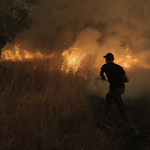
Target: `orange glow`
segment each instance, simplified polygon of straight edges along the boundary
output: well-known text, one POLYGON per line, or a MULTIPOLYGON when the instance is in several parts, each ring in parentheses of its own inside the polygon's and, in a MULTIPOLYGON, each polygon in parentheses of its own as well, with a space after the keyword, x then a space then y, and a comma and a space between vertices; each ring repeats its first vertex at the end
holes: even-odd
MULTIPOLYGON (((62 55, 64 58, 64 62, 62 66, 62 70, 66 70, 66 72, 73 70, 73 72, 75 72, 82 68, 84 66, 80 63, 82 63, 83 59, 87 58, 87 54, 83 53, 82 54, 82 49, 72 47, 74 48, 69 48, 69 49, 64 51, 62 54, 62 55)), ((115 58, 114 62, 120 65, 124 68, 129 71, 132 71, 137 68, 150 69, 150 64, 146 64, 142 62, 143 61, 139 59, 134 55, 132 54, 132 50, 130 48, 128 44, 126 47, 126 52, 123 54, 113 52, 115 58)), ((96 65, 92 67, 98 68, 95 66, 99 66, 99 64, 94 64, 96 65)))
MULTIPOLYGON (((64 50, 63 54, 62 52, 63 62, 61 67, 61 71, 62 70, 66 72, 73 71, 73 73, 77 72, 78 70, 83 68, 84 67, 84 63, 82 62, 91 62, 92 66, 92 68, 96 68, 100 69, 100 64, 96 63, 97 62, 93 59, 94 60, 89 60, 89 57, 87 57, 89 54, 86 54, 84 50, 78 47, 71 47, 67 50, 64 50), (94 63, 91 61, 95 61, 94 63)), ((3 51, 1 56, 2 60, 22 61, 24 60, 43 59, 55 58, 57 56, 54 53, 50 55, 43 54, 40 52, 31 52, 27 50, 21 50, 19 49, 19 45, 15 45, 14 50, 7 50, 3 51)), ((150 64, 143 63, 142 61, 132 54, 132 49, 131 51, 128 45, 126 50, 127 51, 123 54, 113 52, 114 56, 115 56, 115 60, 114 62, 120 65, 127 70, 132 71, 132 70, 137 68, 150 69, 150 64)), ((96 58, 95 56, 95 59, 101 59, 103 63, 103 61, 104 61, 102 57, 100 58, 96 58)), ((91 55, 92 57, 92 54, 89 55, 91 55)), ((94 53, 93 55, 94 56, 94 53)))
POLYGON ((69 50, 65 50, 62 54, 62 55, 64 58, 64 63, 62 65, 62 70, 66 70, 66 72, 69 72, 71 70, 75 73, 80 68, 81 62, 83 59, 85 55, 85 53, 81 54, 80 51, 80 49, 78 48, 70 48, 69 50))
POLYGON ((144 63, 135 56, 131 54, 131 50, 130 52, 129 48, 126 49, 126 54, 124 55, 120 55, 116 53, 117 54, 113 54, 116 55, 115 63, 116 63, 122 66, 128 70, 133 70, 131 69, 137 68, 150 69, 150 64, 146 64, 144 63))
POLYGON ((40 52, 33 53, 27 50, 25 50, 21 51, 19 48, 20 45, 15 45, 15 47, 13 51, 11 50, 6 50, 2 52, 1 58, 4 60, 20 61, 27 60, 38 59, 42 59, 53 58, 54 56, 54 54, 48 55, 44 55, 40 52))

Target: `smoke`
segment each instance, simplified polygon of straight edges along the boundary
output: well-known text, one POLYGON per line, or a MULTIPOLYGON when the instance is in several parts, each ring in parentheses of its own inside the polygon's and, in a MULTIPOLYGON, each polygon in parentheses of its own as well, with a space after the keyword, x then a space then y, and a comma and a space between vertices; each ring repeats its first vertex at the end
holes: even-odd
MULTIPOLYGON (((126 47, 121 45, 119 40, 118 40, 111 38, 102 43, 97 42, 102 39, 102 33, 101 33, 96 30, 92 29, 88 27, 80 32, 77 36, 77 39, 72 48, 79 48, 79 50, 81 57, 85 52, 86 54, 95 55, 96 53, 96 57, 95 64, 92 64, 94 69, 94 67, 99 67, 97 73, 98 74, 92 74, 91 79, 88 86, 88 89, 91 95, 100 96, 104 98, 109 89, 109 84, 105 80, 105 82, 101 80, 99 74, 101 66, 105 63, 105 59, 103 59, 103 56, 110 51, 116 54, 114 59, 118 59, 117 56, 120 57, 123 55, 126 55, 126 47)), ((142 98, 144 97, 149 98, 150 95, 149 91, 150 87, 149 82, 149 76, 150 70, 146 68, 138 66, 130 66, 134 68, 132 68, 128 70, 128 68, 124 68, 125 71, 130 80, 130 82, 129 83, 125 83, 126 87, 126 91, 123 95, 124 99, 133 99, 141 97, 142 98)), ((145 63, 149 64, 143 59, 149 56, 149 52, 147 51, 141 53, 142 54, 139 60, 144 64, 145 63)), ((138 58, 138 55, 133 55, 138 58)))
MULTIPOLYGON (((149 26, 150 22, 150 0, 104 0, 62 0, 45 0, 45 6, 35 6, 33 10, 33 14, 38 21, 37 25, 33 28, 19 35, 17 41, 24 49, 33 50, 39 49, 44 52, 64 52, 62 51, 71 47, 80 47, 80 53, 85 53, 93 55, 96 55, 96 65, 100 67, 104 62, 102 56, 109 52, 114 52, 116 58, 126 53, 126 45, 128 44, 133 56, 134 56, 144 63, 150 64, 150 30, 149 26)), ((126 71, 127 75, 129 76, 130 82, 126 86, 126 92, 125 96, 126 98, 130 97, 135 98, 142 94, 149 95, 148 89, 150 89, 149 82, 149 76, 150 71, 146 69, 137 68, 136 70, 126 71)))
POLYGON ((83 1, 75 0, 65 0, 61 1, 61 0, 56 1, 52 0, 45 0, 45 6, 35 6, 33 10, 33 14, 38 21, 37 26, 26 32, 20 35, 17 42, 21 42, 28 43, 25 45, 32 45, 32 47, 44 47, 48 46, 52 50, 57 50, 55 49, 63 50, 63 49, 71 46, 75 42, 77 34, 85 28, 90 27, 97 30, 102 33, 102 42, 111 38, 116 38, 114 39, 119 40, 121 45, 124 46, 124 44, 129 43, 137 51, 135 52, 143 50, 148 50, 150 45, 148 41, 150 37, 149 30, 149 24, 150 20, 148 16, 149 16, 150 10, 149 11, 150 2, 146 0, 145 1, 141 0, 136 0, 138 1, 133 0, 129 1, 117 0, 112 1, 108 0, 104 1, 100 0, 81 0, 83 1))

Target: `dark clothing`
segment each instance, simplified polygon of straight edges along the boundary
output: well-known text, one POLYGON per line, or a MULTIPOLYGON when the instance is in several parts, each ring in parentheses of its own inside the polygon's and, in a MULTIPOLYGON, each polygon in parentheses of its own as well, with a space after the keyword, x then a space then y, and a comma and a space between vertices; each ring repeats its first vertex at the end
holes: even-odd
POLYGON ((106 103, 104 111, 104 114, 106 117, 110 109, 111 105, 111 98, 114 98, 115 102, 116 102, 116 104, 118 107, 120 111, 120 112, 126 121, 128 120, 126 114, 125 109, 121 95, 124 93, 125 89, 125 87, 120 87, 122 88, 119 88, 113 91, 110 91, 110 92, 106 94, 106 103))
POLYGON ((104 71, 109 81, 110 85, 110 90, 106 95, 106 104, 104 110, 104 116, 107 116, 109 112, 111 106, 111 102, 112 98, 113 98, 120 111, 120 112, 122 115, 127 124, 134 127, 134 135, 138 135, 139 133, 136 128, 133 122, 127 117, 125 109, 121 95, 123 94, 125 90, 125 86, 124 83, 126 80, 126 79, 124 80, 125 71, 124 71, 122 67, 112 62, 108 62, 110 63, 105 64, 102 66, 100 75, 104 81, 105 78, 104 74, 103 76, 104 71))
POLYGON ((110 84, 110 88, 112 92, 113 91, 121 87, 124 87, 124 83, 123 76, 125 73, 125 72, 122 67, 112 62, 110 63, 104 64, 101 69, 102 71, 106 73, 108 79, 110 84))
POLYGON ((106 117, 110 109, 111 103, 111 99, 113 98, 120 111, 120 112, 126 121, 127 121, 127 119, 125 109, 121 95, 124 93, 125 89, 124 80, 123 81, 123 76, 125 73, 124 69, 120 66, 112 62, 106 64, 104 64, 101 69, 103 73, 104 71, 109 81, 110 85, 110 90, 106 95, 106 103, 104 111, 104 114, 106 117))

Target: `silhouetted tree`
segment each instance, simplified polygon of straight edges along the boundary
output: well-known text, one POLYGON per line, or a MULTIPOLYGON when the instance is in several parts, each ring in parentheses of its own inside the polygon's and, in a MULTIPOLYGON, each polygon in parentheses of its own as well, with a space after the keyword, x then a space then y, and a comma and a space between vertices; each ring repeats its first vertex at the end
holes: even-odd
POLYGON ((0 57, 1 55, 1 49, 5 46, 7 42, 11 42, 14 41, 14 40, 20 32, 24 32, 23 31, 32 27, 35 21, 35 20, 32 14, 32 7, 31 7, 27 4, 41 4, 42 2, 42 0, 0 0, 0 57))

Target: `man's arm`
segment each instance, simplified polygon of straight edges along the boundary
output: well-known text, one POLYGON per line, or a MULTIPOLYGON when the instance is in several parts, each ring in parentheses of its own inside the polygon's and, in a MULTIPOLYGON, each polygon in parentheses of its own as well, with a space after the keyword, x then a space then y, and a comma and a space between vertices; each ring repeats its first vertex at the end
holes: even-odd
POLYGON ((105 71, 101 70, 100 75, 103 81, 104 80, 105 80, 104 72, 105 71))
POLYGON ((125 73, 123 76, 124 83, 125 82, 129 82, 129 79, 125 73))

